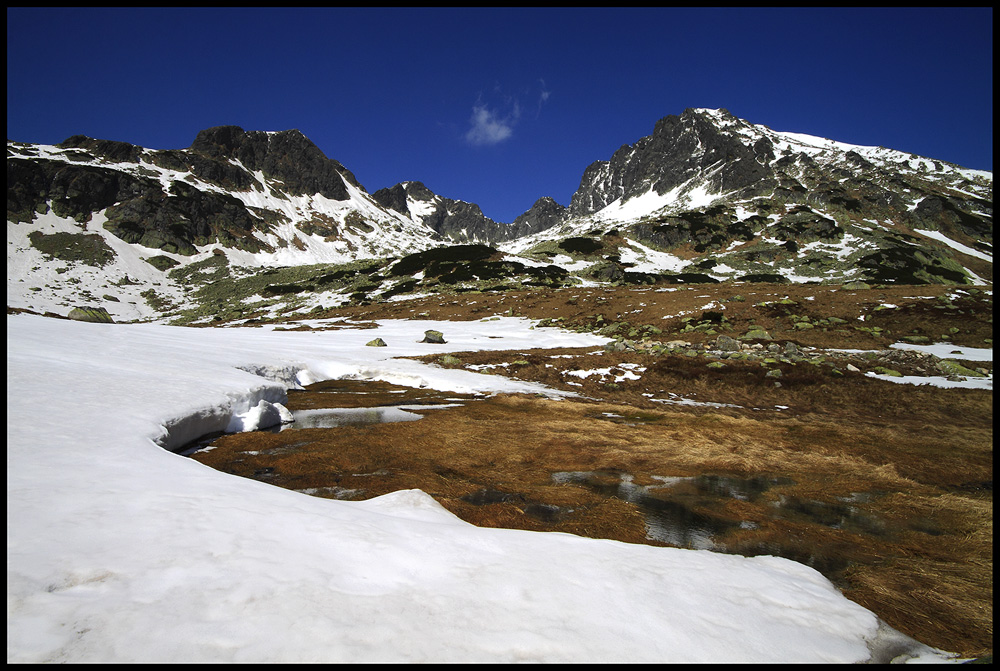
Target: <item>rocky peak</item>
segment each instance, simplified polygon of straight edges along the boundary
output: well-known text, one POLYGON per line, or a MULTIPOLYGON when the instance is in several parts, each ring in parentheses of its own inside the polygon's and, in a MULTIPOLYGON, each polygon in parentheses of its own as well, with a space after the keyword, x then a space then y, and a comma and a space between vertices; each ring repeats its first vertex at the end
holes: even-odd
POLYGON ((567 208, 561 205, 549 197, 542 197, 537 200, 529 210, 516 218, 511 226, 518 236, 530 235, 553 227, 563 222, 566 218, 568 213, 567 208))
POLYGON ((142 151, 141 147, 125 142, 95 139, 84 135, 75 135, 56 146, 65 149, 76 148, 84 150, 115 162, 136 162, 142 151))
POLYGON ((653 190, 661 196, 701 175, 705 180, 708 190, 715 193, 742 191, 741 195, 747 196, 774 187, 765 163, 774 158, 773 146, 766 137, 748 131, 753 127, 733 116, 726 110, 707 110, 690 108, 680 115, 668 115, 656 123, 652 134, 617 150, 609 161, 597 161, 586 169, 580 187, 573 197, 570 206, 570 213, 577 216, 593 213, 620 199, 625 200, 653 190))
POLYGON ((438 197, 421 182, 417 181, 399 183, 391 187, 380 189, 371 194, 373 199, 385 208, 398 212, 412 218, 415 214, 410 211, 408 203, 410 199, 430 203, 438 197))
POLYGON ((352 173, 337 161, 327 158, 317 146, 298 130, 289 130, 278 132, 252 131, 248 132, 237 126, 219 126, 200 131, 188 151, 216 160, 238 160, 250 171, 260 171, 267 177, 282 181, 289 192, 301 195, 310 195, 316 193, 335 200, 345 200, 350 197, 344 182, 364 190, 352 173))
POLYGON ((406 187, 405 183, 399 183, 391 187, 380 189, 371 194, 373 199, 385 208, 398 212, 408 217, 412 216, 408 207, 408 201, 406 187))
POLYGON ((565 217, 565 208, 548 197, 541 198, 526 212, 518 217, 513 224, 498 223, 485 215, 478 205, 437 195, 418 180, 396 184, 392 187, 381 189, 372 194, 373 199, 385 208, 396 211, 426 226, 438 234, 455 242, 469 242, 492 243, 506 241, 543 230, 560 223, 565 217), (419 202, 428 205, 420 211, 411 210, 410 202, 419 202))

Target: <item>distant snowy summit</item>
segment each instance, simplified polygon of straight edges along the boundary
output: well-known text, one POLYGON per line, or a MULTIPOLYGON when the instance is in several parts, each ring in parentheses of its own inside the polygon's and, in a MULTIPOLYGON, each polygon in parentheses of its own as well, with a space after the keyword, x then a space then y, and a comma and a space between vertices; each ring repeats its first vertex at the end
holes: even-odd
POLYGON ((726 110, 690 109, 657 121, 651 134, 588 166, 568 206, 544 196, 512 223, 493 222, 475 204, 438 195, 419 181, 405 182, 369 193, 343 164, 329 158, 299 131, 262 132, 226 125, 201 131, 188 149, 152 150, 125 143, 75 136, 54 147, 8 141, 8 304, 29 305, 72 289, 66 281, 85 282, 78 268, 119 270, 88 273, 91 296, 110 295, 109 282, 171 282, 170 275, 211 255, 222 255, 233 268, 288 267, 395 258, 453 244, 487 244, 527 265, 552 265, 567 271, 567 282, 749 281, 842 283, 853 279, 877 282, 983 284, 992 282, 992 174, 881 147, 862 147, 796 133, 779 132, 735 117, 726 110), (38 270, 55 262, 61 277, 38 270))

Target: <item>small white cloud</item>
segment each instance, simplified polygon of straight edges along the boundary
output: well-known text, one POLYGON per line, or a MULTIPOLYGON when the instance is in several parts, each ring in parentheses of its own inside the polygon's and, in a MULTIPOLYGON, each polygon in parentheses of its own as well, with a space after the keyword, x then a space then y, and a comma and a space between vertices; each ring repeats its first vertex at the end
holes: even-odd
POLYGON ((541 87, 538 104, 538 110, 540 111, 543 104, 548 100, 551 95, 551 91, 547 90, 544 79, 539 79, 541 87))
POLYGON ((504 116, 482 104, 478 104, 473 107, 473 112, 470 120, 471 126, 465 136, 466 140, 473 145, 493 145, 505 140, 513 134, 513 127, 516 123, 520 115, 520 109, 518 103, 514 101, 510 112, 504 116))

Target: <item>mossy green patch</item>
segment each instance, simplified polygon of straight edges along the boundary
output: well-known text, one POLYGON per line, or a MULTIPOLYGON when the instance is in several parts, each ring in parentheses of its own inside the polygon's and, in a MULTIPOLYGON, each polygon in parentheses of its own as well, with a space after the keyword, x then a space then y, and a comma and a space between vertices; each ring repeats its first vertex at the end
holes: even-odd
POLYGON ((165 255, 158 255, 144 260, 158 270, 165 272, 178 265, 179 265, 179 262, 165 255))
POLYGON ((987 375, 971 369, 954 360, 945 359, 938 362, 938 367, 948 375, 956 375, 966 377, 988 377, 987 375))
POLYGON ((46 234, 37 231, 33 231, 27 235, 32 245, 48 258, 56 259, 72 263, 80 263, 97 267, 102 267, 114 261, 116 253, 106 244, 101 236, 96 234, 77 234, 65 232, 46 234))

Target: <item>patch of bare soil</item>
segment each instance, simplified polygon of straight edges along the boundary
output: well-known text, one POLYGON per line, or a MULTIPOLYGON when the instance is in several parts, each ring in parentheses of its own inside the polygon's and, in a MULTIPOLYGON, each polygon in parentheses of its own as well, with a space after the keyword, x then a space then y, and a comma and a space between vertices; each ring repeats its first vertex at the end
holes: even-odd
MULTIPOLYGON (((359 395, 351 382, 330 381, 312 391, 289 394, 294 409, 423 403, 420 421, 229 435, 192 457, 224 471, 323 497, 361 500, 405 488, 421 488, 464 520, 477 525, 563 532, 635 543, 705 548, 748 555, 777 554, 814 566, 834 581, 849 598, 871 609, 891 625, 925 643, 971 657, 992 653, 992 392, 895 384, 843 368, 794 359, 714 361, 686 351, 612 350, 597 348, 470 353, 425 358, 434 364, 537 381, 578 395, 562 401, 516 394, 476 400, 445 395, 372 383, 359 395)), ((732 288, 709 285, 667 291, 587 289, 431 298, 350 308, 337 315, 369 320, 423 315, 435 319, 479 319, 501 313, 551 319, 571 327, 592 329, 622 321, 642 340, 708 342, 722 332, 737 336, 755 327, 766 329, 775 343, 838 348, 882 348, 904 335, 948 335, 956 345, 983 347, 993 334, 989 294, 956 295, 944 287, 894 287, 852 292, 825 287, 745 285, 737 301, 732 288), (703 320, 704 312, 723 312, 727 320, 703 320), (814 327, 795 327, 804 315, 814 327), (661 333, 636 328, 654 324, 661 333)))

